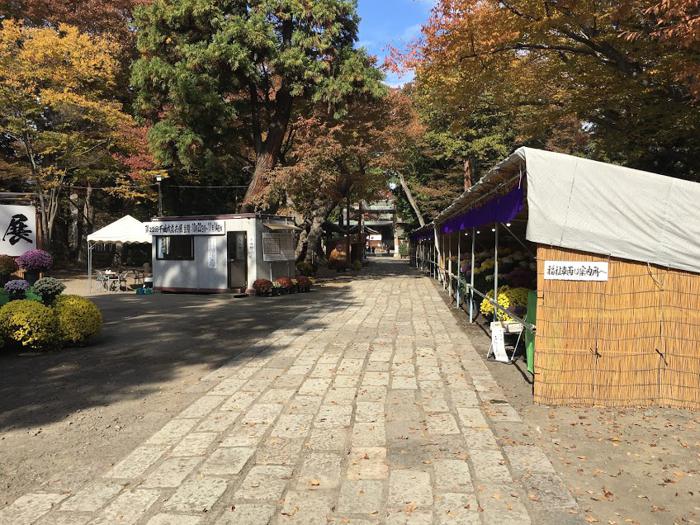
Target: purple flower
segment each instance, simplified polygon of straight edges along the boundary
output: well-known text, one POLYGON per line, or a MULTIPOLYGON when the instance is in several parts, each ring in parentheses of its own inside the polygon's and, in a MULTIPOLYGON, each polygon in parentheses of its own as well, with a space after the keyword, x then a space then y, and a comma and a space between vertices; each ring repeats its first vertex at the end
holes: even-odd
POLYGON ((22 269, 28 271, 45 271, 51 268, 53 264, 53 258, 48 252, 38 249, 34 249, 26 252, 16 259, 17 265, 22 269))
POLYGON ((4 285, 4 290, 9 294, 21 292, 26 292, 30 287, 29 283, 25 280, 18 279, 16 280, 12 280, 8 282, 4 285))

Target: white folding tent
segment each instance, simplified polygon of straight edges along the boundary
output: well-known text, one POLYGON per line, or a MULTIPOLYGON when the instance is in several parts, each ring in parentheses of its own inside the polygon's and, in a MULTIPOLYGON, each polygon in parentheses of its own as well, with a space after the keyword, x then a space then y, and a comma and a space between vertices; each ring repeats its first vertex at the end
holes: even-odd
POLYGON ((88 235, 87 239, 88 245, 88 276, 90 291, 92 284, 92 253, 94 246, 98 243, 146 244, 152 243, 152 238, 150 234, 146 233, 145 225, 130 215, 126 215, 120 219, 110 224, 99 230, 88 235))

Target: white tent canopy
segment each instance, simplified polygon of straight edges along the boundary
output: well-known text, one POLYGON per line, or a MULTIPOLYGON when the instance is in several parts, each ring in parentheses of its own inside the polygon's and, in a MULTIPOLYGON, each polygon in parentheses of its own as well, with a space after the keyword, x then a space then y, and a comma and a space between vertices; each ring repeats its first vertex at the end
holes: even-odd
POLYGON ((523 148, 527 172, 529 217, 527 238, 534 242, 613 256, 693 272, 700 272, 700 184, 623 167, 566 155, 523 148))
POLYGON ((145 243, 151 243, 151 235, 147 233, 144 224, 130 215, 126 215, 120 219, 87 236, 88 243, 97 242, 134 244, 145 243))
POLYGON ((120 219, 110 224, 99 230, 88 235, 87 239, 88 243, 88 271, 89 291, 92 287, 92 252, 95 244, 100 243, 144 244, 152 243, 152 236, 146 232, 145 225, 130 215, 126 215, 120 219))

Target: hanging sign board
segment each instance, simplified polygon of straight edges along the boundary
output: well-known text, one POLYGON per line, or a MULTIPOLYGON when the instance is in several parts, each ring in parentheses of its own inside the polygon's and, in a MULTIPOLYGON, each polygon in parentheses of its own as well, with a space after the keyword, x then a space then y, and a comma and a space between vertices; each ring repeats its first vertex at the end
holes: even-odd
POLYGON ((146 233, 158 236, 185 235, 224 235, 226 232, 226 223, 222 220, 187 220, 185 221, 171 221, 153 222, 145 223, 146 233))
POLYGON ((382 241, 382 234, 371 234, 368 236, 368 240, 373 241, 382 241))
POLYGON ((16 257, 21 255, 27 251, 36 248, 36 210, 34 206, 0 205, 0 254, 16 257))
POLYGON ((263 247, 263 260, 267 262, 286 261, 295 260, 295 252, 293 240, 293 235, 286 233, 262 233, 263 247))
POLYGON ((505 350, 504 329, 502 322, 490 322, 491 336, 491 349, 497 361, 507 363, 510 361, 505 350))
POLYGON ((544 266, 544 280, 551 280, 578 281, 594 281, 599 282, 608 281, 609 273, 608 275, 609 262, 593 262, 571 261, 545 261, 544 266))
POLYGON ((207 239, 207 264, 208 268, 215 269, 217 266, 217 239, 213 236, 207 239))

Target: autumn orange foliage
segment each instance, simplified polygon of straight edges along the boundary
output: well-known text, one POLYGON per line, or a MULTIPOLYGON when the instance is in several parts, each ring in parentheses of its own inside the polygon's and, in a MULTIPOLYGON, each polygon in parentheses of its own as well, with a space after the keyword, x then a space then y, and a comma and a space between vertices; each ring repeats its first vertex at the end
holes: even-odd
POLYGON ((700 94, 698 79, 698 0, 628 0, 595 2, 583 0, 439 0, 419 40, 411 51, 402 58, 401 66, 415 69, 418 98, 429 111, 438 110, 469 118, 484 99, 510 117, 518 142, 544 145, 557 140, 558 130, 573 123, 588 139, 586 151, 600 158, 690 178, 698 176, 695 155, 698 131, 697 101, 700 94))

